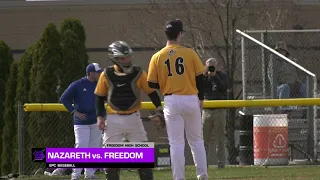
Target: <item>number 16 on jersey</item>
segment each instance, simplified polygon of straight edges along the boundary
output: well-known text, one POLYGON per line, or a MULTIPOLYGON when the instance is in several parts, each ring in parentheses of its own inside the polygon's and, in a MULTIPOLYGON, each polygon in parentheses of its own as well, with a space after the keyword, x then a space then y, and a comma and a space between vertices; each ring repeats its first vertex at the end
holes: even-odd
MULTIPOLYGON (((174 62, 174 66, 173 68, 177 75, 183 75, 185 70, 184 65, 184 59, 181 57, 179 57, 175 59, 174 62)), ((171 67, 170 63, 170 59, 168 59, 165 61, 165 65, 167 66, 168 71, 168 75, 169 77, 173 76, 171 67)))

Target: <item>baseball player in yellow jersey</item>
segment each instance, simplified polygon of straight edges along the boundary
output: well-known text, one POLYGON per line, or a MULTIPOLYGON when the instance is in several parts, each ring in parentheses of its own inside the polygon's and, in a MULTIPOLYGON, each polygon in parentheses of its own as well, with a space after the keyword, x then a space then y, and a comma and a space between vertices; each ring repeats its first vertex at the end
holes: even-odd
MULTIPOLYGON (((123 137, 124 138, 131 142, 143 142, 148 141, 146 132, 143 125, 139 112, 141 103, 140 96, 140 91, 143 90, 150 98, 157 109, 158 113, 162 113, 162 107, 160 98, 157 92, 149 87, 147 81, 147 73, 140 67, 131 63, 132 50, 127 43, 121 41, 117 41, 109 45, 108 54, 114 64, 114 65, 107 68, 102 72, 97 84, 95 91, 96 97, 96 109, 98 124, 99 128, 104 131, 104 144, 108 142, 122 142, 123 137), (105 121, 103 118, 103 113, 105 108, 104 103, 105 97, 107 97, 107 103, 111 110, 108 114, 105 121)), ((120 169, 113 169, 108 168, 106 171, 107 180, 119 180, 120 176, 120 169)), ((140 180, 153 180, 153 173, 152 169, 139 169, 140 180)))
POLYGON ((202 135, 201 110, 203 106, 204 93, 203 74, 205 67, 197 54, 193 49, 184 47, 179 45, 184 31, 182 23, 180 20, 174 20, 168 22, 165 27, 165 31, 167 38, 167 45, 162 49, 153 55, 150 62, 149 67, 147 80, 150 88, 159 89, 164 96, 164 113, 170 148, 173 176, 173 180, 185 180, 185 158, 184 153, 185 147, 184 132, 186 132, 186 137, 189 143, 193 156, 196 168, 197 178, 201 180, 208 180, 206 156, 202 135))

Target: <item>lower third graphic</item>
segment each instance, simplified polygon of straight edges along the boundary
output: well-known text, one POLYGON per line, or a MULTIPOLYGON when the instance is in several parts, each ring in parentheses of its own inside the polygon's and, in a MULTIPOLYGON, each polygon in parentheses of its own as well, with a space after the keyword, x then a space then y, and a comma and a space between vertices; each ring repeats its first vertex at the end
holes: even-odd
POLYGON ((45 162, 45 148, 32 148, 32 160, 35 162, 45 162))

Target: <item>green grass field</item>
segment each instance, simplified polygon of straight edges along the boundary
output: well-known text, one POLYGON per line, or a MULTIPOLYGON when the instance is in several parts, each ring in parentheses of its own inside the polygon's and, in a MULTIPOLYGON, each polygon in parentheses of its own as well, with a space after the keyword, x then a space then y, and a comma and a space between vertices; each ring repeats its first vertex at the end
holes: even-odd
MULTIPOLYGON (((219 179, 224 180, 297 180, 295 179, 304 180, 320 180, 320 166, 288 166, 286 167, 267 167, 269 168, 261 167, 227 167, 224 169, 217 169, 213 167, 210 167, 208 172, 209 174, 209 179, 215 180, 219 179)), ((21 177, 18 179, 34 180, 47 179, 54 180, 52 179, 61 180, 66 180, 70 179, 70 176, 58 176, 51 177, 50 176, 38 176, 29 176, 21 177)), ((155 180, 172 180, 172 174, 170 170, 155 170, 155 180)), ((121 180, 140 180, 136 171, 122 171, 121 176, 121 180)), ((187 166, 186 169, 186 180, 196 180, 195 171, 195 167, 187 166)), ((100 179, 105 179, 104 174, 97 174, 100 179)))

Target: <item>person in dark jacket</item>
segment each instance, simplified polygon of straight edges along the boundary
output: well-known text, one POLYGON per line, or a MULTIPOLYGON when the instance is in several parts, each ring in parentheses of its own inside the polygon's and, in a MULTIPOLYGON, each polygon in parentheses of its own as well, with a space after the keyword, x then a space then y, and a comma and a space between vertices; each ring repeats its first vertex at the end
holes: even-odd
MULTIPOLYGON (((225 164, 225 146, 226 140, 225 136, 226 116, 226 109, 221 108, 217 108, 213 109, 204 109, 202 117, 203 119, 203 136, 207 157, 207 162, 209 162, 209 155, 210 143, 212 152, 211 153, 214 158, 214 165, 217 161, 218 168, 224 168, 225 164), (211 138, 213 135, 213 140, 211 144, 211 138)), ((206 61, 206 70, 204 74, 205 82, 205 87, 204 96, 205 100, 226 100, 227 98, 228 79, 227 74, 221 71, 217 70, 218 62, 215 58, 211 58, 206 61)))
MULTIPOLYGON (((77 148, 98 148, 100 145, 102 132, 99 128, 97 124, 97 119, 95 105, 95 96, 94 92, 99 78, 102 70, 97 63, 92 63, 87 66, 86 70, 87 76, 73 82, 69 86, 62 95, 60 100, 69 112, 73 115, 74 119, 75 146, 77 148)), ((73 172, 71 176, 71 180, 79 180, 81 175, 82 169, 78 168, 73 170, 73 172)), ((94 169, 89 169, 85 169, 85 179, 94 179, 96 178, 94 169)), ((102 113, 105 115, 105 111, 102 113)))

